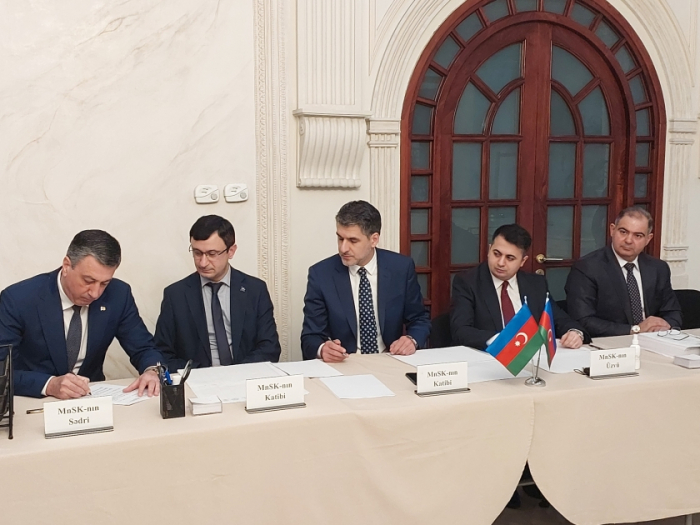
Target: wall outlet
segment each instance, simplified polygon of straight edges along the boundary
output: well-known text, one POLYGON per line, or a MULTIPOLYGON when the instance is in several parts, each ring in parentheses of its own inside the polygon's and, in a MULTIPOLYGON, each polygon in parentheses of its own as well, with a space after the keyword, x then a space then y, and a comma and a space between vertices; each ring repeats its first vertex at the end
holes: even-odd
POLYGON ((219 193, 218 186, 214 185, 199 185, 195 187, 194 195, 196 203, 201 204, 205 204, 214 203, 219 201, 219 193))
POLYGON ((227 184, 224 189, 224 197, 227 202, 242 202, 247 200, 249 195, 248 189, 246 184, 240 183, 234 184, 227 184))

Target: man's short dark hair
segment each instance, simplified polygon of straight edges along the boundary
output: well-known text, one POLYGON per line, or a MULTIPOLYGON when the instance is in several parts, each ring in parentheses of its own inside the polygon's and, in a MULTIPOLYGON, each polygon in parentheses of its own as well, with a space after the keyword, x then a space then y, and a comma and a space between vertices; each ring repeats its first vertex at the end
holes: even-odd
POLYGON ((121 250, 119 242, 107 232, 100 230, 84 230, 75 235, 68 248, 66 255, 71 262, 72 268, 87 256, 92 256, 102 265, 110 268, 114 268, 118 267, 121 261, 121 250))
POLYGON ((215 215, 207 215, 199 218, 191 228, 189 234, 190 238, 200 241, 207 240, 213 233, 217 233, 224 242, 228 250, 235 242, 235 231, 231 223, 225 218, 215 215))
POLYGON ((651 215, 644 207, 638 205, 634 205, 624 209, 619 213, 614 222, 615 226, 617 226, 619 222, 623 217, 628 216, 640 218, 646 218, 648 222, 648 229, 647 234, 652 232, 653 227, 654 223, 653 219, 651 215))
POLYGON ((369 237, 375 233, 381 233, 381 216, 378 210, 372 205, 365 201, 360 200, 349 202, 343 205, 336 216, 336 220, 337 224, 345 227, 354 226, 359 226, 363 234, 369 237))
POLYGON ((527 230, 518 224, 507 224, 501 226, 496 229, 492 237, 492 243, 499 236, 504 238, 507 242, 516 246, 522 250, 524 255, 529 249, 532 242, 531 236, 527 230))

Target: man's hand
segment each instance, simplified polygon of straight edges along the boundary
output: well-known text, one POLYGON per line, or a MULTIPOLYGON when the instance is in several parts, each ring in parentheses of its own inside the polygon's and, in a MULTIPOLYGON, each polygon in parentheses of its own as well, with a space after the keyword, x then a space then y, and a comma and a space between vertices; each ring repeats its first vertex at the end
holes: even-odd
POLYGON ((396 355, 411 355, 415 353, 416 349, 415 345, 412 339, 406 336, 402 336, 391 344, 389 350, 390 353, 396 355))
POLYGON ((561 346, 572 349, 576 349, 581 347, 583 343, 583 339, 579 333, 572 330, 565 333, 561 338, 561 346))
POLYGON ((341 346, 340 340, 336 339, 334 340, 327 340, 321 348, 320 355, 321 359, 325 362, 335 363, 344 361, 348 355, 345 348, 341 346))
POLYGON ((160 382, 157 373, 153 370, 148 370, 142 374, 133 382, 123 390, 126 393, 134 390, 138 388, 138 397, 142 396, 146 392, 149 397, 156 396, 160 394, 160 382))
POLYGON ((664 319, 654 316, 650 316, 643 320, 639 325, 641 332, 656 332, 662 330, 668 330, 672 328, 664 319))
POLYGON ((46 392, 47 396, 51 396, 59 399, 75 399, 90 394, 89 379, 86 377, 76 375, 71 372, 65 375, 54 377, 50 380, 46 388, 46 392))

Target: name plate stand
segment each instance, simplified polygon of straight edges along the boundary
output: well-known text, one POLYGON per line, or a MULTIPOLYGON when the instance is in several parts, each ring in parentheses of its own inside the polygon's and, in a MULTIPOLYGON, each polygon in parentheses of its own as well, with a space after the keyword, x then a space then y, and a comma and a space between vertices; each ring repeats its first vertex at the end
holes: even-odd
POLYGON ((83 434, 113 431, 113 405, 111 396, 99 397, 84 396, 78 399, 44 403, 43 409, 45 430, 45 438, 51 438, 64 437, 83 434))
POLYGON ((416 395, 423 397, 459 393, 470 392, 470 388, 468 388, 468 362, 458 362, 456 363, 446 363, 422 365, 417 366, 416 395))
POLYGON ((304 375, 295 375, 272 378, 250 379, 246 381, 246 387, 247 393, 245 410, 250 413, 305 407, 304 396, 305 392, 304 387, 304 375))
POLYGON ((607 378, 635 376, 640 375, 635 369, 636 354, 634 350, 629 347, 621 348, 602 350, 595 350, 591 351, 590 375, 591 379, 603 379, 607 378))

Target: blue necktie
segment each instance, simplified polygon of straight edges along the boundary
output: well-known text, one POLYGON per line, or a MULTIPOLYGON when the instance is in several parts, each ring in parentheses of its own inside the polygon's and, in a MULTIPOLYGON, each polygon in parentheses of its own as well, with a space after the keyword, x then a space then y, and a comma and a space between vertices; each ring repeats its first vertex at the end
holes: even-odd
POLYGON ((362 267, 357 271, 360 276, 359 295, 360 338, 361 349, 361 353, 378 353, 377 336, 377 329, 373 306, 371 286, 367 277, 367 273, 366 268, 362 267))
POLYGON ((210 282, 206 284, 212 289, 212 301, 211 306, 213 322, 220 363, 222 366, 234 364, 229 345, 223 318, 223 313, 218 294, 219 290, 224 283, 218 282, 219 283, 210 282))

